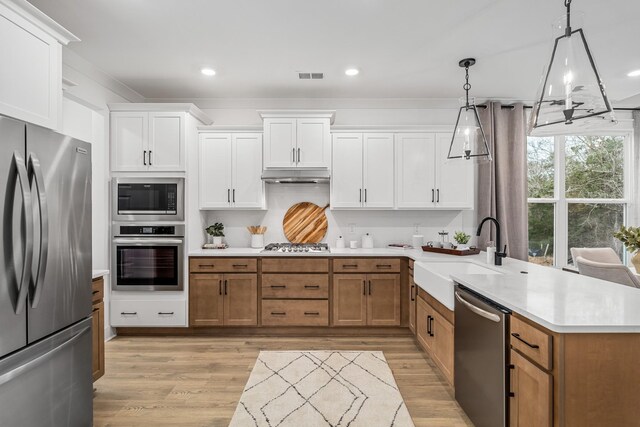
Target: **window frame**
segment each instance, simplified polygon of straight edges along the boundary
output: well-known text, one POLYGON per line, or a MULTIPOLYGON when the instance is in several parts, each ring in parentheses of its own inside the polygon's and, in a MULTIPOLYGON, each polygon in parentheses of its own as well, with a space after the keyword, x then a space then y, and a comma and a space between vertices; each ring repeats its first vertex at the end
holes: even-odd
MULTIPOLYGON (((528 137, 550 137, 554 139, 554 196, 550 198, 528 198, 526 203, 531 204, 539 203, 544 204, 553 204, 554 210, 553 267, 558 268, 571 267, 568 263, 569 242, 568 211, 569 205, 577 203, 588 204, 616 204, 623 205, 623 221, 624 225, 629 225, 630 211, 633 205, 633 182, 634 178, 633 169, 633 132, 628 130, 591 130, 565 133, 531 135, 528 137), (571 136, 608 136, 624 138, 623 145, 624 172, 623 177, 624 194, 622 199, 566 198, 566 139, 571 136)), ((628 255, 626 249, 623 253, 623 263, 627 263, 628 255)))

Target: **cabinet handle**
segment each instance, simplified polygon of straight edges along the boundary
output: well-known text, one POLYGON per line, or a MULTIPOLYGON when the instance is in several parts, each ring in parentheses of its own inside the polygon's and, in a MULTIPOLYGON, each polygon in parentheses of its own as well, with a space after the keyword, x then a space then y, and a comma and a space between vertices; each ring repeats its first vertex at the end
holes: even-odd
POLYGON ((234 204, 235 202, 235 191, 237 190, 233 189, 232 194, 232 200, 234 204))
MULTIPOLYGON (((508 391, 507 393, 507 397, 512 398, 510 397, 515 397, 515 393, 511 391, 508 391)), ((508 367, 510 370, 514 370, 515 369, 515 365, 511 364, 509 364, 508 367)))
POLYGON ((173 310, 172 312, 158 312, 158 315, 174 315, 174 314, 173 310))
POLYGON ((435 190, 433 189, 431 189, 432 193, 432 198, 431 202, 434 203, 435 201, 435 190))
POLYGON ((366 295, 366 281, 364 280, 362 281, 363 285, 363 295, 366 295))
POLYGON ((371 280, 368 281, 369 286, 369 290, 368 294, 371 295, 372 293, 372 287, 371 280))
POLYGON ((364 202, 367 203, 367 189, 364 189, 364 202))
POLYGON ((271 314, 272 315, 278 315, 282 316, 286 315, 286 312, 276 312, 272 311, 271 314))
POLYGON ((145 149, 143 152, 143 165, 147 166, 145 165, 147 165, 146 160, 147 151, 145 149))
POLYGON ((432 316, 430 316, 430 336, 434 337, 435 335, 433 324, 433 320, 436 319, 432 316))
POLYGON ((362 189, 360 189, 359 192, 359 203, 362 203, 362 189))
POLYGON ((228 194, 228 203, 229 203, 231 202, 230 197, 230 189, 227 190, 228 194))
POLYGON ((429 314, 427 317, 427 334, 430 336, 432 336, 431 331, 431 317, 429 314))
POLYGON ((295 148, 292 148, 292 153, 293 163, 296 163, 296 154, 295 150, 296 152, 295 148))
POLYGON ((511 335, 518 340, 522 342, 529 347, 533 349, 539 349, 539 345, 532 344, 521 338, 520 334, 516 333, 512 333, 511 335))
POLYGON ((201 268, 214 268, 214 264, 198 264, 198 267, 201 268))
POLYGON ((121 315, 137 315, 137 312, 121 312, 121 315))
POLYGON ((285 289, 286 287, 286 285, 271 285, 270 287, 273 289, 285 289))
POLYGON ((93 290, 92 295, 95 295, 101 291, 94 291, 93 290))
POLYGON ((301 149, 299 148, 297 149, 298 159, 298 163, 301 162, 301 149))
POLYGON ((356 264, 343 264, 342 268, 356 268, 359 266, 356 264))
POLYGON ((387 269, 392 268, 392 265, 388 264, 378 264, 377 263, 376 268, 383 268, 387 269))
POLYGON ((318 289, 321 287, 318 285, 305 285, 304 288, 307 289, 318 289))
POLYGON ((304 315, 311 315, 316 316, 320 315, 320 313, 316 311, 317 312, 304 312, 304 315))
POLYGON ((436 192, 437 193, 437 197, 436 202, 439 203, 440 195, 440 191, 438 188, 436 192))
POLYGON ((227 290, 227 286, 228 282, 225 278, 224 283, 224 295, 227 295, 228 294, 227 290))
POLYGON ((99 308, 93 308, 92 312, 95 312, 99 310, 99 308))
POLYGON ((410 299, 411 301, 415 301, 414 291, 415 287, 415 285, 411 285, 410 292, 410 299))
POLYGON ((219 295, 222 295, 222 279, 220 279, 219 282, 219 295))
POLYGON ((248 266, 248 264, 232 264, 233 268, 247 268, 248 266))
POLYGON ((149 165, 152 166, 152 152, 153 151, 149 150, 148 159, 149 165))

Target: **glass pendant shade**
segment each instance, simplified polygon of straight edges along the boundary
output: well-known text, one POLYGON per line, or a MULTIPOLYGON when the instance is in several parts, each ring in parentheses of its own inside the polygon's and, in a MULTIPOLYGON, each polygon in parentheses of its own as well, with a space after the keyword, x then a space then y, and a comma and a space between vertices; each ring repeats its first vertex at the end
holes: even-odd
POLYGON ((461 98, 462 105, 459 110, 455 129, 449 150, 448 159, 464 159, 469 160, 473 158, 484 158, 490 160, 491 156, 475 103, 473 98, 468 98, 468 104, 466 98, 461 98))
MULTIPOLYGON (((562 123, 570 126, 575 121, 613 112, 605 91, 605 86, 600 77, 582 29, 572 30, 570 26, 566 25, 561 36, 555 38, 550 62, 544 73, 531 117, 530 129, 562 123)), ((570 23, 569 15, 564 23, 570 23)))

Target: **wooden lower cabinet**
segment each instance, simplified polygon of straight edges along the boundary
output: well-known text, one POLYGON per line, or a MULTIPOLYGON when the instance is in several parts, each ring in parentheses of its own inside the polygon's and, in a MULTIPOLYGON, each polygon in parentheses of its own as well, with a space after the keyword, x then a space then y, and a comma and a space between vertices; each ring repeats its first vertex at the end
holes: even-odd
POLYGON ((104 322, 104 306, 103 297, 104 279, 101 277, 92 281, 93 297, 92 326, 92 361, 93 381, 95 381, 104 375, 105 371, 104 322))
POLYGON ((262 325, 267 326, 329 326, 328 305, 328 300, 262 300, 262 325))
POLYGON ((400 274, 333 274, 333 326, 400 326, 400 274))
POLYGON ((552 426, 553 422, 552 413, 553 404, 552 387, 552 376, 529 361, 512 349, 510 353, 511 360, 510 385, 512 394, 509 400, 509 407, 510 427, 543 427, 552 426))
POLYGON ((337 326, 361 326, 366 325, 367 321, 367 294, 366 296, 367 279, 365 274, 333 274, 333 324, 337 326))
MULTIPOLYGON (((417 297, 416 322, 416 335, 418 342, 428 354, 441 371, 449 383, 453 385, 454 375, 454 326, 436 309, 421 297, 417 297)), ((446 309, 443 305, 440 310, 446 309)))
POLYGON ((190 326, 195 327, 218 326, 224 325, 235 326, 257 326, 258 283, 256 274, 246 273, 216 274, 197 274, 190 274, 189 311, 190 326))

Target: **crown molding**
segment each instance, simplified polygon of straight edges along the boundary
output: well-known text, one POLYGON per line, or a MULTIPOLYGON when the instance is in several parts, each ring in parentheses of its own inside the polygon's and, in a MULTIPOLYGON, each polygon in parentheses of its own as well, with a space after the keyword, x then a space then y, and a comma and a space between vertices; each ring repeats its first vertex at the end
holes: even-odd
POLYGON ((213 125, 209 126, 198 126, 198 133, 241 133, 245 132, 249 133, 263 133, 263 126, 243 125, 213 125))
POLYGON ((111 103, 107 105, 111 112, 121 111, 152 112, 184 112, 189 113, 205 125, 211 125, 213 122, 202 110, 192 103, 111 103))
POLYGON ((71 42, 77 42, 81 40, 72 33, 38 9, 26 0, 0 0, 0 5, 4 6, 30 23, 48 34, 58 40, 61 44, 66 45, 71 42))
POLYGON ((269 118, 330 118, 330 124, 333 124, 335 120, 335 110, 317 110, 295 109, 283 109, 281 110, 259 110, 258 113, 262 119, 269 118))

